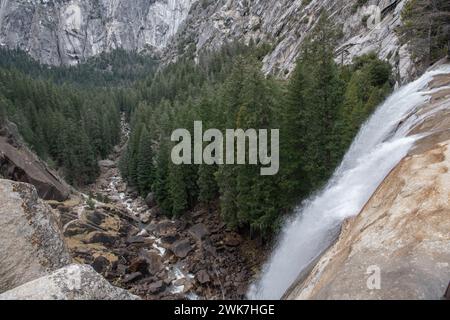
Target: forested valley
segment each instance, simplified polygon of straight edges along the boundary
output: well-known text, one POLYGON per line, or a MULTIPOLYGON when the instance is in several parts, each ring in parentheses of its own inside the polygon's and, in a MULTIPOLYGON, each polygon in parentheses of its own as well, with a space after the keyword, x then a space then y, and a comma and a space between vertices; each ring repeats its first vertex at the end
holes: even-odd
POLYGON ((352 65, 340 66, 333 59, 333 50, 338 34, 324 15, 304 48, 294 73, 287 82, 265 75, 261 71, 261 61, 268 49, 266 44, 251 43, 247 46, 237 43, 229 44, 218 53, 204 53, 197 63, 187 57, 159 71, 155 77, 139 83, 137 87, 142 98, 137 108, 132 110, 130 117, 132 132, 127 150, 121 160, 121 172, 128 182, 138 187, 142 196, 154 191, 159 206, 169 216, 176 217, 198 205, 213 207, 218 203, 223 219, 230 227, 248 231, 252 234, 268 238, 278 229, 282 216, 300 201, 319 188, 329 178, 344 154, 361 125, 378 104, 392 91, 391 66, 371 54, 356 59, 352 65), (174 144, 170 140, 171 132, 178 128, 192 129, 195 120, 202 120, 204 128, 216 128, 222 131, 228 128, 241 128, 280 129, 280 172, 276 177, 259 175, 259 167, 254 165, 188 165, 176 166, 170 162, 170 151, 174 144))
POLYGON ((202 52, 198 58, 187 55, 164 67, 155 59, 119 50, 94 58, 76 67, 55 67, 41 66, 22 52, 0 50, 0 110, 2 118, 16 123, 24 139, 33 150, 72 185, 81 187, 94 182, 98 174, 98 160, 106 158, 120 139, 120 119, 123 114, 132 128, 126 149, 120 160, 120 172, 130 185, 135 186, 143 197, 152 192, 162 212, 169 217, 178 217, 198 206, 212 209, 219 208, 223 219, 229 227, 267 240, 277 231, 283 216, 302 200, 322 186, 333 172, 362 124, 393 87, 390 65, 371 54, 357 58, 351 65, 340 65, 334 61, 334 49, 339 33, 323 16, 303 48, 295 70, 287 81, 264 75, 261 70, 261 61, 271 46, 253 40, 250 44, 230 43, 217 52, 202 52), (259 176, 259 165, 209 165, 174 165, 169 158, 173 144, 169 139, 173 130, 179 128, 192 129, 195 120, 202 121, 205 128, 280 129, 280 172, 276 177, 259 176))

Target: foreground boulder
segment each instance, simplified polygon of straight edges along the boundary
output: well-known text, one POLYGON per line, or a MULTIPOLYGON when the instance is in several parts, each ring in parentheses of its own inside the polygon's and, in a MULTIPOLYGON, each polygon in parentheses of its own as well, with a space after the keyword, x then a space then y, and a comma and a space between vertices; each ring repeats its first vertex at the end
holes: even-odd
POLYGON ((27 283, 21 286, 0 295, 0 300, 138 300, 139 298, 122 289, 113 286, 91 267, 86 265, 70 265, 56 271, 51 274, 27 283))
POLYGON ((46 164, 42 161, 25 146, 18 134, 14 125, 10 123, 6 123, 0 126, 0 176, 11 180, 29 183, 35 186, 40 197, 47 200, 65 201, 69 196, 70 190, 69 186, 65 183, 54 173, 48 168, 46 164))
POLYGON ((56 214, 54 214, 50 207, 39 198, 36 190, 32 185, 5 180, 0 180, 0 293, 42 276, 71 263, 71 258, 65 245, 56 214))

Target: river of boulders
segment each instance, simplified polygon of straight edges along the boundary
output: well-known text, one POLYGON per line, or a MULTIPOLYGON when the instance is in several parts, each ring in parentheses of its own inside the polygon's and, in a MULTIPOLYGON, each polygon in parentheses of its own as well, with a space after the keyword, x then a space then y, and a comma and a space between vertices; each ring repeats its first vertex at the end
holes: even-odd
POLYGON ((155 205, 152 193, 145 199, 140 198, 133 189, 128 188, 120 178, 114 160, 101 163, 102 173, 98 181, 91 189, 91 194, 99 195, 104 201, 93 200, 82 194, 80 196, 81 201, 53 204, 59 210, 64 226, 64 232, 70 251, 77 262, 89 264, 113 284, 121 287, 145 299, 244 299, 250 283, 259 269, 264 257, 261 247, 256 241, 250 240, 227 228, 221 220, 217 207, 199 208, 174 220, 166 218, 155 205))

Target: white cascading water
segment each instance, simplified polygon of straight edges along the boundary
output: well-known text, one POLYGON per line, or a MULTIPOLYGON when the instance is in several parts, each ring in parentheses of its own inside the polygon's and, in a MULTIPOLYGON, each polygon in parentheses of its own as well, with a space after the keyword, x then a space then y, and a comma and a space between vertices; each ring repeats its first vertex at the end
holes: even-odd
POLYGON ((407 133, 413 125, 421 121, 424 117, 418 118, 414 113, 415 109, 428 100, 430 92, 422 92, 436 74, 450 73, 450 66, 446 65, 434 71, 429 71, 417 80, 401 88, 394 93, 381 105, 364 125, 360 131, 339 167, 324 189, 306 201, 297 209, 293 218, 287 221, 277 244, 269 260, 263 270, 260 280, 251 287, 248 294, 249 299, 280 299, 301 273, 332 244, 343 221, 347 218, 357 215, 384 179, 406 154, 419 137, 407 137, 407 133))

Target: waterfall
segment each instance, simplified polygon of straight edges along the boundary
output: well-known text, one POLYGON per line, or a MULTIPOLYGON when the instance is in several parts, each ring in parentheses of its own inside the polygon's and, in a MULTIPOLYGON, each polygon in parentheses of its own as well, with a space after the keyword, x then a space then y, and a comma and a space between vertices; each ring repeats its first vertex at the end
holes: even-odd
POLYGON ((443 66, 436 70, 430 71, 417 80, 397 90, 382 104, 362 127, 343 160, 326 186, 296 209, 292 218, 286 221, 282 232, 269 260, 263 269, 260 280, 251 286, 247 297, 254 299, 280 299, 289 287, 295 282, 299 275, 327 249, 335 240, 343 221, 347 218, 357 215, 370 198, 382 181, 407 153, 419 137, 407 136, 411 128, 424 119, 415 115, 416 109, 429 100, 431 92, 424 92, 428 84, 436 74, 450 73, 450 66, 443 66))

